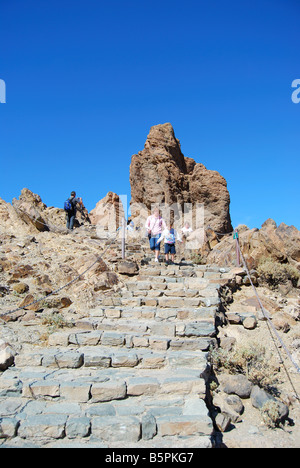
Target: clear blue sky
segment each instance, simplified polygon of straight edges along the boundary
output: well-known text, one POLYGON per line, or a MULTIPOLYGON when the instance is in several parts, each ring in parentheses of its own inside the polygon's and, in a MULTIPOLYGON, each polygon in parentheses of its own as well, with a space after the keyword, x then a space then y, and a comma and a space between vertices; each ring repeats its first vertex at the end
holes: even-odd
POLYGON ((0 148, 1 174, 0 197, 10 202, 25 186, 39 194, 47 205, 61 207, 72 189, 82 196, 89 211, 109 191, 130 196, 129 167, 132 155, 142 150, 150 127, 160 123, 171 122, 181 143, 183 153, 210 168, 219 171, 227 180, 231 198, 231 214, 234 227, 243 222, 251 227, 259 227, 270 216, 278 223, 293 224, 300 229, 299 187, 300 151, 300 105, 292 102, 292 81, 300 78, 300 0, 171 0, 83 0, 0 0, 0 78, 7 83, 7 103, 0 105, 0 148))

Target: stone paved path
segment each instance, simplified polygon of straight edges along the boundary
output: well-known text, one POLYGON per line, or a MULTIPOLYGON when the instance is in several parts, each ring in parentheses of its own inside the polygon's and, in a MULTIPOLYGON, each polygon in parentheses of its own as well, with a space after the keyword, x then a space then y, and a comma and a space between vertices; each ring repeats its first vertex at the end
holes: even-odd
POLYGON ((90 310, 87 318, 78 321, 75 328, 68 328, 50 335, 48 346, 26 344, 15 360, 15 366, 0 374, 0 444, 5 447, 212 447, 213 425, 205 403, 206 381, 210 373, 207 352, 216 335, 216 315, 220 301, 218 291, 222 274, 219 269, 188 264, 168 266, 154 263, 141 267, 139 275, 125 281, 121 292, 102 299, 97 308, 90 310))

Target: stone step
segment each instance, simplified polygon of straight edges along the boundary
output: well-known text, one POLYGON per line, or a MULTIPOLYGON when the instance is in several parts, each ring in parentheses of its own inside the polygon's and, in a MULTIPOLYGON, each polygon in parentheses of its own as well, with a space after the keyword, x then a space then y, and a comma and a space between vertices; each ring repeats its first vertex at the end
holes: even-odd
POLYGON ((160 261, 158 264, 152 261, 147 264, 141 266, 140 271, 148 276, 155 276, 166 273, 167 275, 171 274, 175 271, 182 275, 183 272, 192 273, 200 272, 208 278, 221 275, 225 275, 231 270, 228 268, 223 268, 204 265, 198 265, 191 263, 190 264, 178 263, 167 265, 164 261, 160 261))
MULTIPOLYGON (((152 312, 148 308, 143 315, 138 321, 134 322, 125 318, 117 320, 117 326, 118 332, 129 335, 139 333, 145 334, 150 336, 155 335, 166 336, 170 338, 173 338, 177 336, 185 336, 185 331, 190 330, 186 336, 193 336, 191 332, 190 333, 191 326, 196 330, 194 336, 215 336, 216 333, 215 320, 216 309, 212 309, 211 315, 209 309, 200 309, 195 311, 199 313, 194 320, 185 319, 185 314, 192 313, 191 311, 182 311, 182 319, 176 319, 176 309, 163 309, 156 311, 157 315, 157 320, 151 320, 146 317, 152 312)), ((97 326, 97 330, 101 330, 105 332, 116 330, 116 320, 103 319, 97 326)))
MULTIPOLYGON (((93 447, 112 447, 134 445, 141 446, 141 442, 155 439, 167 447, 193 443, 197 446, 210 446, 213 426, 204 401, 206 396, 206 379, 210 371, 207 355, 210 346, 215 345, 216 333, 215 320, 220 301, 218 291, 223 272, 216 268, 183 264, 168 266, 152 262, 140 267, 139 276, 124 279, 124 288, 110 296, 101 296, 98 307, 87 311, 87 317, 78 320, 73 328, 55 332, 49 336, 48 348, 27 345, 15 359, 15 366, 0 376, 0 439, 10 438, 16 446, 28 443, 43 446, 71 446, 78 443, 93 447)), ((132 244, 130 251, 136 253, 141 250, 132 244)))
POLYGON ((198 307, 202 305, 205 301, 205 299, 211 299, 219 305, 219 296, 216 290, 210 289, 201 291, 197 290, 192 290, 190 289, 186 291, 182 290, 162 290, 140 291, 137 293, 135 292, 128 297, 127 295, 122 295, 121 300, 121 305, 126 305, 126 301, 134 301, 136 297, 146 300, 157 299, 158 301, 157 305, 163 307, 174 307, 175 302, 173 301, 178 301, 176 307, 184 307, 185 302, 187 307, 198 307))
POLYGON ((205 374, 206 370, 204 363, 201 369, 184 369, 179 368, 175 370, 170 369, 167 373, 159 369, 140 369, 138 373, 130 369, 102 368, 82 368, 78 369, 60 368, 50 370, 44 366, 36 367, 16 368, 0 378, 0 416, 3 410, 5 399, 10 399, 11 403, 16 402, 20 399, 28 401, 45 400, 66 403, 74 402, 79 403, 102 403, 111 401, 143 396, 155 398, 161 398, 169 396, 176 398, 191 395, 204 399, 206 394, 205 379, 200 375, 205 374))
POLYGON ((184 289, 186 290, 191 289, 195 289, 202 290, 207 288, 212 289, 210 288, 217 289, 219 285, 214 282, 216 280, 193 277, 187 277, 172 278, 163 276, 159 276, 155 277, 149 281, 149 277, 136 277, 134 281, 128 281, 126 284, 127 290, 142 290, 159 289, 161 284, 163 290, 168 289, 184 289))
POLYGON ((137 278, 133 281, 127 282, 126 286, 121 291, 120 297, 130 297, 128 293, 130 293, 135 296, 142 295, 150 295, 155 297, 156 293, 158 297, 162 295, 171 296, 176 296, 176 291, 178 296, 183 297, 207 296, 211 295, 218 296, 218 291, 221 285, 216 282, 222 280, 211 280, 200 278, 179 278, 155 277, 155 280, 151 281, 144 279, 137 278))
POLYGON ((145 370, 138 378, 134 372, 121 372, 115 369, 100 370, 80 369, 76 381, 73 373, 62 368, 49 373, 49 369, 24 369, 13 368, 0 377, 0 418, 1 440, 9 439, 1 447, 26 447, 27 443, 34 446, 50 446, 58 441, 63 445, 81 443, 97 447, 114 447, 151 440, 151 446, 156 443, 152 439, 167 440, 168 446, 175 442, 174 438, 184 437, 188 447, 192 439, 197 437, 197 446, 211 447, 210 440, 213 430, 213 426, 204 401, 205 395, 205 382, 199 375, 199 371, 190 370, 188 374, 168 373, 168 377, 159 370, 151 374, 145 370))
POLYGON ((147 308, 147 312, 143 318, 135 321, 125 318, 121 318, 117 320, 109 319, 103 319, 98 322, 92 322, 93 329, 80 328, 72 329, 56 332, 50 335, 48 340, 49 346, 58 346, 79 345, 83 344, 97 346, 101 344, 106 345, 121 346, 132 347, 132 339, 136 336, 150 339, 156 337, 168 338, 169 340, 173 340, 177 337, 208 337, 213 338, 216 334, 215 319, 216 310, 210 311, 206 309, 195 311, 194 316, 190 310, 182 311, 178 318, 176 309, 163 309, 156 311, 158 320, 146 319, 150 312, 147 308), (193 320, 187 320, 186 316, 196 318, 193 320), (108 337, 112 337, 110 341, 108 337), (204 314, 200 315, 201 311, 204 314))
MULTIPOLYGON (((164 308, 143 306, 135 308, 131 307, 127 308, 123 308, 121 312, 121 317, 125 319, 131 318, 142 319, 152 319, 160 322, 165 321, 169 322, 170 321, 174 322, 187 320, 196 321, 194 320, 203 321, 210 321, 214 323, 216 315, 217 307, 201 307, 197 308, 191 307, 183 307, 179 308, 169 307, 164 308)), ((109 315, 109 312, 105 311, 104 313, 109 315)))
MULTIPOLYGON (((141 267, 139 275, 145 277, 154 277, 161 276, 165 278, 172 276, 183 277, 189 277, 193 276, 204 277, 207 273, 205 269, 194 266, 190 266, 168 265, 161 264, 158 266, 153 266, 141 267)), ((217 276, 221 274, 218 271, 214 272, 209 272, 208 277, 215 275, 217 276)))
MULTIPOLYGON (((15 361, 16 368, 36 367, 40 367, 52 369, 69 369, 94 368, 106 369, 111 368, 135 368, 140 369, 183 368, 187 368, 191 367, 201 369, 203 373, 207 368, 207 353, 197 350, 176 350, 172 349, 152 351, 151 349, 137 348, 133 350, 125 347, 114 351, 113 347, 103 346, 84 346, 84 347, 73 349, 60 347, 60 348, 37 349, 17 355, 15 361)), ((110 341, 118 336, 110 337, 110 341)))
MULTIPOLYGON (((183 262, 173 265, 158 264, 147 260, 149 256, 148 241, 143 246, 133 242, 128 245, 127 254, 139 262, 139 274, 133 277, 122 276, 122 287, 116 292, 99 293, 99 306, 85 312, 86 317, 76 321, 74 327, 55 332, 49 336, 47 347, 25 344, 15 359, 15 366, 0 374, 0 447, 11 445, 20 446, 28 444, 50 447, 83 445, 87 447, 141 447, 150 440, 151 447, 210 447, 213 427, 205 402, 206 394, 206 381, 210 373, 207 350, 216 342, 216 316, 220 302, 218 290, 228 270, 183 262), (2 446, 2 441, 9 438, 2 446)), ((120 253, 121 244, 118 240, 113 248, 120 253)))
MULTIPOLYGON (((123 298, 119 298, 118 303, 112 305, 128 306, 139 307, 143 306, 147 306, 167 308, 180 308, 189 307, 193 308, 198 307, 203 307, 218 306, 221 302, 220 298, 216 296, 212 294, 211 295, 195 297, 169 296, 152 297, 139 295, 138 297, 123 298)), ((102 303, 107 304, 107 301, 102 303)))
POLYGON ((67 332, 59 332, 52 334, 49 338, 49 346, 69 346, 74 347, 93 346, 97 347, 102 346, 106 346, 131 349, 142 348, 146 348, 153 351, 170 349, 179 350, 196 350, 206 351, 215 344, 215 328, 208 322, 192 322, 175 328, 176 337, 164 335, 155 335, 147 331, 137 331, 129 334, 112 331, 88 331, 84 330, 73 333, 67 332))
POLYGON ((158 288, 140 289, 135 289, 131 291, 125 292, 121 292, 121 298, 129 299, 133 297, 149 297, 157 298, 161 297, 180 298, 209 297, 219 297, 218 290, 212 288, 198 289, 186 288, 182 287, 178 288, 163 287, 161 284, 158 288))
MULTIPOLYGON (((163 320, 207 320, 214 320, 217 312, 217 306, 203 307, 167 307, 161 308, 154 304, 151 306, 151 302, 147 302, 148 305, 144 304, 147 298, 144 298, 140 301, 145 305, 117 306, 101 306, 90 311, 90 318, 81 320, 76 322, 76 326, 80 328, 82 323, 82 328, 95 329, 101 323, 105 323, 105 319, 118 321, 118 326, 121 325, 120 319, 130 320, 133 327, 138 327, 136 320, 141 320, 146 319, 162 321, 163 320)), ((211 302, 206 301, 207 304, 211 304, 211 302)))

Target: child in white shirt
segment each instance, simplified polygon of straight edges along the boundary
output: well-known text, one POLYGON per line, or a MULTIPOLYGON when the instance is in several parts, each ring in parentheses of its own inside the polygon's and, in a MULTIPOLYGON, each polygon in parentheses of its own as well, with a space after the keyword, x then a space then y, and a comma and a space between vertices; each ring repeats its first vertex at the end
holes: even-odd
POLYGON ((157 244, 161 242, 163 238, 164 240, 165 252, 165 257, 166 263, 169 263, 169 256, 171 253, 171 262, 173 265, 175 258, 176 251, 175 247, 175 243, 177 239, 179 242, 183 242, 182 241, 180 237, 176 231, 174 230, 173 226, 168 226, 162 233, 161 237, 157 240, 157 244))

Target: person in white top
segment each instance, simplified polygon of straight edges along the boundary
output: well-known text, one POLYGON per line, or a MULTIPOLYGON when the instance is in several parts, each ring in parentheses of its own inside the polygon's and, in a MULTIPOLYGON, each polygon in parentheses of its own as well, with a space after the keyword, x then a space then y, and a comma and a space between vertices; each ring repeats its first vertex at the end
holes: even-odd
POLYGON ((163 232, 166 228, 166 224, 164 220, 160 215, 159 209, 157 207, 151 216, 148 217, 145 226, 147 230, 151 250, 155 252, 155 262, 159 262, 160 244, 161 243, 157 243, 163 232))
POLYGON ((181 230, 182 234, 186 237, 192 232, 193 232, 193 229, 191 228, 189 223, 187 222, 186 222, 181 230))
POLYGON ((165 253, 165 257, 166 263, 170 263, 169 260, 169 256, 171 253, 171 262, 173 265, 175 258, 176 250, 175 245, 176 239, 180 242, 183 242, 182 241, 179 235, 174 229, 172 225, 171 225, 163 231, 161 236, 157 241, 157 243, 160 243, 164 238, 165 253))

